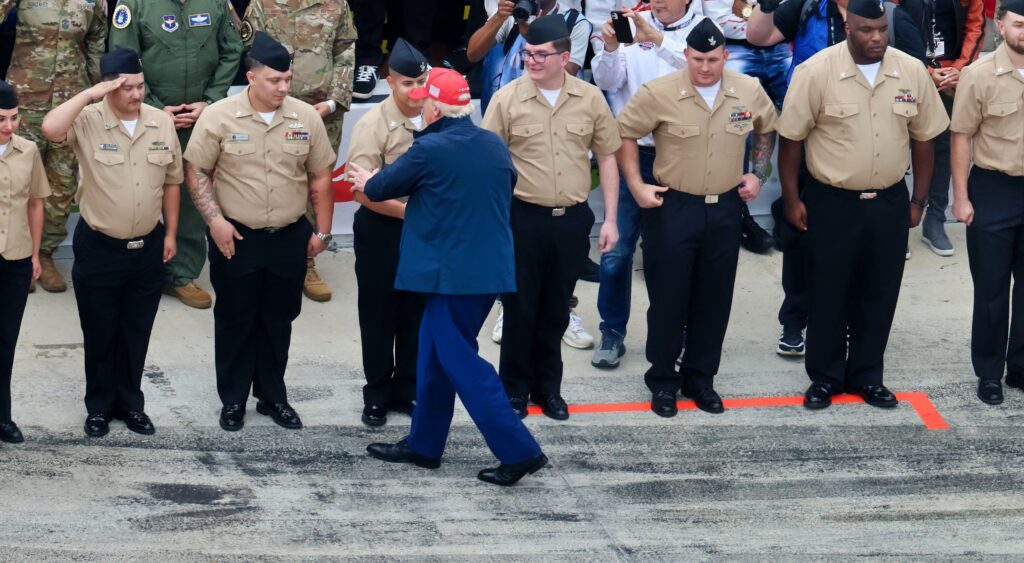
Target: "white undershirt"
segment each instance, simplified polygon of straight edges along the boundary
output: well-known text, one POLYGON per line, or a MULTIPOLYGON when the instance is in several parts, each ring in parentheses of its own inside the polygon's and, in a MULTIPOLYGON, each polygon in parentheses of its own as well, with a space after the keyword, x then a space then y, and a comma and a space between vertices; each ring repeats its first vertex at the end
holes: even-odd
POLYGON ((269 125, 272 121, 276 113, 276 110, 271 112, 258 112, 262 119, 269 125))
MULTIPOLYGON (((1020 73, 1023 78, 1024 76, 1024 69, 1017 69, 1019 73, 1020 73)), ((1 156, 3 154, 1 153, 0 153, 1 156)))
POLYGON ((548 100, 550 105, 554 107, 560 94, 560 89, 553 90, 549 90, 538 88, 538 89, 544 96, 548 100))
POLYGON ((2 156, 6 153, 9 143, 5 143, 5 144, 0 145, 0 156, 2 156))
POLYGON ((121 122, 129 133, 129 136, 134 137, 135 131, 137 126, 138 120, 121 120, 121 122))
POLYGON ((874 86, 880 68, 881 62, 877 62, 877 63, 865 65, 857 65, 863 75, 872 87, 874 86))
POLYGON ((417 130, 422 130, 423 126, 423 119, 422 115, 417 115, 417 116, 409 118, 409 121, 414 125, 417 130))
POLYGON ((714 85, 707 87, 694 86, 698 92, 705 101, 709 109, 713 108, 716 99, 721 86, 721 80, 714 85))

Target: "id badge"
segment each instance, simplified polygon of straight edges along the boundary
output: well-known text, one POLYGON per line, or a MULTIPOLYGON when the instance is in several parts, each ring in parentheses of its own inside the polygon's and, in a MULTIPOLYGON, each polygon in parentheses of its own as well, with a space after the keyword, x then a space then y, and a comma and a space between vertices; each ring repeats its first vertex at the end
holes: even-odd
POLYGON ((943 39, 939 37, 934 37, 934 57, 945 57, 945 43, 943 39))

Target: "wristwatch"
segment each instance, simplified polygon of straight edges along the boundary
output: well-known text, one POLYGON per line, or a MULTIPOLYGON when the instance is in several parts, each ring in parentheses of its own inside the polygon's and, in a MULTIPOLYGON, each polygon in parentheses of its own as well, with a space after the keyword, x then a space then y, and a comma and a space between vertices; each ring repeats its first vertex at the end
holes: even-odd
POLYGON ((754 9, 758 3, 756 0, 747 0, 746 4, 742 10, 741 15, 744 20, 749 20, 752 14, 754 9))
POLYGON ((320 240, 326 244, 329 244, 333 238, 333 234, 327 233, 327 234, 319 232, 315 232, 315 236, 320 240))

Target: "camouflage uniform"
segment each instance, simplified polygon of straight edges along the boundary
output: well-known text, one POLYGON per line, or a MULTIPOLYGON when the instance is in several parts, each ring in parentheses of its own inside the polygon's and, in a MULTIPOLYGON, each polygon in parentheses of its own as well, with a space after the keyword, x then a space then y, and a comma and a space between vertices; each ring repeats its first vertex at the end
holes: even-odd
POLYGON ((265 31, 294 54, 291 95, 312 105, 331 99, 337 104, 337 110, 324 120, 331 144, 337 154, 341 139, 344 114, 351 107, 356 33, 346 0, 253 0, 247 8, 242 26, 242 40, 248 47, 255 31, 265 31))
POLYGON ((99 81, 99 60, 103 53, 107 34, 106 5, 103 0, 0 0, 0 24, 4 21, 12 8, 17 6, 18 18, 15 47, 6 79, 18 92, 23 135, 37 144, 43 160, 52 193, 45 201, 45 220, 41 248, 42 254, 51 254, 67 236, 66 225, 77 186, 75 179, 78 166, 71 148, 55 145, 45 140, 41 133, 41 124, 46 113, 88 87, 99 81))

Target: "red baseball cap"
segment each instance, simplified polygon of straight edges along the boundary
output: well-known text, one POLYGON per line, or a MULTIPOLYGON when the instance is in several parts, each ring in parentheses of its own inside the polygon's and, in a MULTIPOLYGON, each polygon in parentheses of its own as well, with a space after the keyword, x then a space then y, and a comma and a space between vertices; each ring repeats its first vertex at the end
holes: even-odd
POLYGON ((447 105, 462 106, 469 104, 471 99, 470 89, 468 84, 462 75, 451 69, 435 67, 431 69, 424 87, 414 89, 409 92, 409 98, 416 100, 430 98, 447 105))

